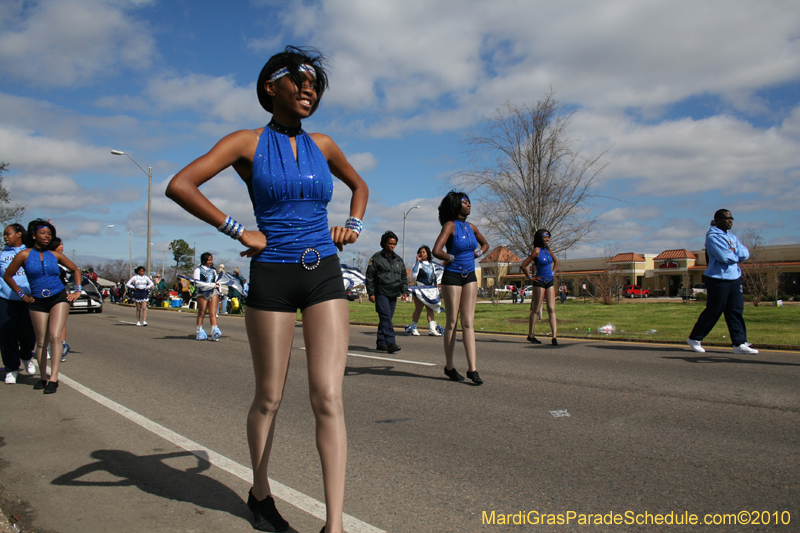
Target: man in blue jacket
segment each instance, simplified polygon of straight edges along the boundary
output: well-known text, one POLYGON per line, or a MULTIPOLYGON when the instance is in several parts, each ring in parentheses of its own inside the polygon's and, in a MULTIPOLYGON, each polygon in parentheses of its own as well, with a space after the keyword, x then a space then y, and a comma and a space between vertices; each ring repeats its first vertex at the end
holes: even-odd
POLYGON ((371 258, 365 274, 366 278, 365 283, 370 302, 374 302, 376 311, 379 316, 379 325, 377 335, 377 349, 391 353, 399 351, 400 347, 396 344, 394 330, 392 321, 398 296, 408 294, 408 285, 407 274, 403 259, 394 252, 398 237, 392 231, 387 231, 383 235, 380 242, 382 249, 371 258))
POLYGON ((708 265, 705 271, 705 284, 708 297, 706 307, 699 317, 687 341, 695 352, 704 353, 705 349, 701 346, 701 342, 713 328, 723 312, 734 348, 734 354, 758 354, 757 350, 751 348, 747 340, 745 323, 743 317, 744 302, 740 263, 749 258, 749 251, 730 231, 734 219, 729 210, 721 209, 714 214, 714 221, 706 236, 705 248, 708 259, 708 265))

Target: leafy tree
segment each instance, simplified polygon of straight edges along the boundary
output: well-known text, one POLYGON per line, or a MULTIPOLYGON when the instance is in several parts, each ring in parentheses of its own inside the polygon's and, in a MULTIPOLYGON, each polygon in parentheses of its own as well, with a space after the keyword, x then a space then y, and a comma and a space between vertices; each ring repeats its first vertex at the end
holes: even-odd
POLYGON ((176 263, 176 276, 179 272, 182 273, 187 274, 191 272, 194 266, 194 262, 195 250, 189 246, 187 242, 182 239, 176 239, 169 244, 169 248, 173 253, 173 257, 176 263))
POLYGON ((594 189, 605 166, 599 160, 606 152, 590 157, 573 147, 575 142, 565 135, 573 113, 556 101, 552 90, 533 106, 507 103, 486 120, 479 131, 471 130, 465 140, 474 163, 488 161, 488 165, 456 175, 455 182, 470 192, 477 209, 488 223, 480 226, 486 233, 524 256, 533 251, 533 234, 542 227, 552 233, 550 248, 555 252, 567 249, 590 235, 598 218, 589 212, 589 202, 596 197, 594 189))
POLYGON ((3 181, 2 174, 8 171, 8 164, 4 162, 0 162, 0 225, 1 223, 3 228, 9 224, 17 222, 22 223, 19 219, 24 214, 25 206, 21 205, 10 206, 6 207, 6 204, 10 204, 11 200, 7 191, 3 185, 3 181))

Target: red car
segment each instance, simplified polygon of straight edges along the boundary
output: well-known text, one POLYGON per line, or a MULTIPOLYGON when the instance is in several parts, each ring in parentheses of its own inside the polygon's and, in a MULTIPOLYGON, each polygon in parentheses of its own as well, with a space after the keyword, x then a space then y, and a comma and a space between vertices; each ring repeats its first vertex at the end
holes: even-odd
POLYGON ((642 298, 646 298, 650 296, 650 291, 641 287, 637 285, 625 285, 623 288, 623 296, 631 298, 635 298, 637 297, 642 298))

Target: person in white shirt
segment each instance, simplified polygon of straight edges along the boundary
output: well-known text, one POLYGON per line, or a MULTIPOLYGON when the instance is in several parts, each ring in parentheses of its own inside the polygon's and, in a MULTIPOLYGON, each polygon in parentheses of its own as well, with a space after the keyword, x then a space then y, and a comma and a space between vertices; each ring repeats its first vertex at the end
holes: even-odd
POLYGON ((136 274, 126 283, 127 287, 133 290, 133 301, 135 302, 137 313, 137 326, 147 326, 146 318, 147 312, 147 307, 150 289, 155 285, 151 278, 145 275, 145 266, 138 266, 135 271, 136 274))
MULTIPOLYGON (((437 278, 434 265, 431 261, 432 258, 429 246, 423 245, 418 251, 416 257, 416 262, 412 269, 411 275, 415 280, 415 286, 421 286, 436 287, 437 283, 437 278)), ((426 309, 427 319, 429 327, 428 335, 433 336, 440 336, 434 316, 434 309, 426 305, 412 289, 412 297, 415 305, 415 309, 412 315, 412 323, 408 330, 411 335, 418 336, 417 324, 424 306, 426 309)))

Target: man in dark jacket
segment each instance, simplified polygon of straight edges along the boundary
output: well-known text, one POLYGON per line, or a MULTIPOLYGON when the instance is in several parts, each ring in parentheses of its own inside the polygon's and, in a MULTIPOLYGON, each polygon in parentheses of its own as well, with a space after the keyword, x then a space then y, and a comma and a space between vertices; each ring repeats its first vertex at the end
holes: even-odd
POLYGON ((366 271, 366 287, 370 301, 374 303, 376 311, 379 316, 379 325, 377 335, 377 349, 391 353, 398 352, 400 348, 396 343, 392 320, 398 297, 408 293, 408 283, 406 269, 402 258, 395 254, 394 250, 397 243, 397 237, 392 231, 388 231, 383 234, 380 242, 382 249, 371 258, 366 271))

